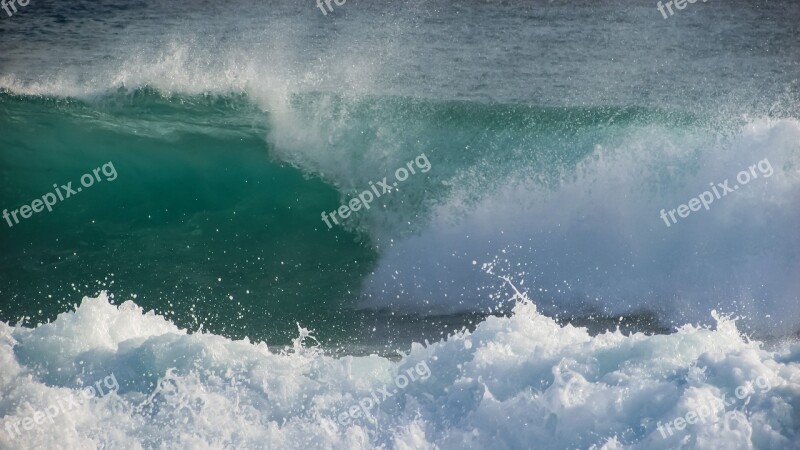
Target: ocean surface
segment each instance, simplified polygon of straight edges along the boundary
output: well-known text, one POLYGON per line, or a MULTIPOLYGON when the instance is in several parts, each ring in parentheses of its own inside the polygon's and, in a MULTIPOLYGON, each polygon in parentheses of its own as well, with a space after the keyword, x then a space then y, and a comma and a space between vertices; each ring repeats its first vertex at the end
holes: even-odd
POLYGON ((352 1, 320 7, 312 1, 31 1, 10 17, 0 8, 0 210, 16 214, 0 219, 0 449, 237 449, 241 448, 430 449, 800 449, 800 2, 790 1, 698 0, 665 19, 652 1, 352 1), (394 189, 329 228, 323 218, 385 179, 394 189), (707 192, 713 200, 683 216, 681 207, 707 192), (405 167, 419 169, 400 182, 395 171, 405 167), (97 395, 67 405, 92 385, 97 395), (35 199, 58 199, 38 213, 35 199), (430 170, 414 165, 423 154, 430 170))

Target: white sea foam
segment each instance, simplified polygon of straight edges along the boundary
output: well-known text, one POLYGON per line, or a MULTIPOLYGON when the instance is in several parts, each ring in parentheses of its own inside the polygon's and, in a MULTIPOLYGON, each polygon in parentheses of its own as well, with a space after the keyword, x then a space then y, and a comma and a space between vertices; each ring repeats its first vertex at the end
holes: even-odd
POLYGON ((437 210, 422 232, 383 249, 379 266, 365 284, 364 307, 385 307, 438 313, 491 307, 497 300, 474 295, 487 287, 481 263, 490 262, 496 274, 511 273, 525 281, 547 313, 597 310, 612 315, 649 310, 674 325, 709 321, 711 309, 741 316, 744 327, 766 336, 796 331, 800 320, 800 236, 797 232, 800 216, 800 121, 753 119, 726 136, 710 136, 705 128, 677 130, 660 126, 629 127, 618 139, 613 132, 598 138, 596 150, 573 171, 565 172, 559 184, 545 186, 529 171, 514 172, 498 190, 483 192, 477 204, 469 201, 482 186, 471 171, 452 181, 457 190, 437 210), (737 172, 768 157, 776 173, 770 178, 760 178, 718 201, 710 211, 701 210, 667 229, 659 215, 660 208, 680 203, 726 178, 734 183, 737 172))
POLYGON ((512 317, 487 319, 472 333, 464 332, 427 346, 417 344, 397 363, 377 356, 333 358, 298 343, 287 351, 209 334, 187 334, 159 316, 145 313, 130 301, 116 308, 103 296, 85 299, 75 312, 61 314, 54 322, 31 329, 0 324, 0 426, 30 415, 30 410, 42 410, 57 397, 77 393, 77 389, 114 373, 120 388, 115 392, 86 402, 70 414, 57 415, 53 426, 46 422, 11 439, 5 428, 0 429, 1 448, 365 448, 607 448, 669 449, 674 448, 797 448, 800 398, 800 346, 793 342, 770 352, 740 336, 732 320, 720 316, 714 329, 686 325, 672 335, 644 336, 609 332, 592 337, 585 329, 559 325, 528 303, 518 303, 512 317), (766 376, 772 389, 754 392, 747 404, 735 404, 747 420, 725 423, 721 414, 663 439, 656 425, 683 416, 703 400, 733 396, 736 386, 766 376), (391 388, 393 376, 423 362, 431 369, 429 378, 413 382, 382 402, 374 412, 378 423, 356 420, 346 427, 336 423, 336 415, 385 384, 391 388), (157 379, 162 378, 162 389, 153 394, 157 379))

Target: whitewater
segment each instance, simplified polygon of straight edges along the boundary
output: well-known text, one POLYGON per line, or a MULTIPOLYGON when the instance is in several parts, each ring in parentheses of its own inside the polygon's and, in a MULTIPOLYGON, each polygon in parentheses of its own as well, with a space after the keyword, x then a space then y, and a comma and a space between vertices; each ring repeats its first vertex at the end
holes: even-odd
MULTIPOLYGON (((797 410, 800 394, 800 345, 786 341, 770 349, 739 334, 733 319, 715 315, 715 327, 684 326, 671 335, 623 334, 615 330, 592 336, 583 327, 562 326, 538 312, 533 302, 519 300, 511 317, 491 317, 471 331, 458 332, 439 342, 415 345, 398 361, 375 356, 332 358, 315 346, 308 331, 302 328, 293 346, 280 348, 203 333, 189 334, 158 315, 147 313, 130 301, 114 307, 105 296, 84 299, 78 308, 34 329, 1 325, 2 408, 24 400, 34 410, 44 410, 52 400, 114 374, 120 386, 116 392, 84 404, 71 414, 57 416, 53 425, 45 423, 12 439, 4 432, 0 437, 2 448, 432 448, 451 449, 474 448, 566 448, 620 449, 723 448, 797 448, 797 410), (394 377, 423 361, 431 369, 429 378, 411 383, 371 411, 376 423, 364 420, 342 426, 335 417, 373 391, 391 384, 394 377), (760 378, 769 379, 770 390, 754 392, 745 403, 740 402, 665 439, 656 424, 677 419, 715 398, 733 397, 737 387, 760 378)), ((27 406, 3 417, 3 424, 29 414, 27 406)))

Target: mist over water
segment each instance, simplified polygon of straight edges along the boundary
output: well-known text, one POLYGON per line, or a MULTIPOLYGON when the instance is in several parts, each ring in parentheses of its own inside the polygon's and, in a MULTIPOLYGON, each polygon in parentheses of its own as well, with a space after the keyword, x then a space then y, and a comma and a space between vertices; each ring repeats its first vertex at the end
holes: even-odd
MULTIPOLYGON (((421 233, 394 244, 379 260, 379 268, 367 279, 368 306, 391 306, 442 312, 476 308, 471 294, 488 285, 480 275, 488 261, 495 272, 524 279, 533 297, 549 314, 656 312, 668 324, 708 322, 711 309, 741 315, 742 324, 763 335, 779 335, 798 330, 798 282, 797 235, 798 155, 799 121, 764 119, 750 123, 738 134, 717 142, 701 138, 704 128, 674 129, 661 125, 625 126, 624 132, 605 132, 596 142, 596 149, 573 171, 564 171, 554 183, 529 178, 526 174, 511 173, 505 183, 470 205, 470 190, 483 183, 466 178, 444 204, 436 208, 430 225, 421 233), (658 214, 662 208, 669 210, 710 188, 708 182, 736 181, 736 174, 765 159, 778 171, 742 185, 709 206, 668 227, 658 214)), ((495 299, 483 297, 483 307, 491 306, 495 299)))

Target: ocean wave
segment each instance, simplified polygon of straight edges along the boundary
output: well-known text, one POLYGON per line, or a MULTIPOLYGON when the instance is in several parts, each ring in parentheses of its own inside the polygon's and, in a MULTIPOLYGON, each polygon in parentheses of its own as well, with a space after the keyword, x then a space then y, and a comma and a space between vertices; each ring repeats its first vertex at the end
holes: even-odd
MULTIPOLYGON (((334 187, 342 202, 419 153, 427 154, 434 169, 403 184, 402 190, 382 198, 380 206, 350 217, 344 230, 363 242, 380 257, 375 267, 363 267, 356 276, 372 272, 362 280, 359 307, 428 314, 449 314, 468 311, 489 312, 497 305, 494 299, 476 294, 496 289, 495 283, 479 273, 486 262, 527 282, 543 310, 552 315, 589 315, 654 314, 668 327, 707 320, 712 309, 742 316, 741 326, 764 337, 793 333, 800 319, 797 248, 798 198, 800 121, 792 118, 719 118, 637 107, 562 108, 366 96, 352 97, 315 92, 292 95, 279 110, 263 110, 249 93, 207 94, 168 93, 148 86, 108 91, 90 99, 63 99, 5 93, 0 98, 23 117, 49 114, 54 103, 70 128, 74 122, 85 124, 79 145, 88 146, 87 133, 114 133, 122 142, 147 136, 158 147, 177 148, 175 169, 206 158, 186 136, 209 135, 229 148, 224 162, 244 174, 253 165, 240 154, 251 151, 253 139, 263 139, 264 148, 279 165, 289 163, 307 178, 294 177, 293 188, 310 206, 294 209, 294 215, 312 235, 320 218, 334 187), (669 210, 765 158, 776 172, 716 202, 711 210, 699 212, 668 228, 659 216, 660 209, 669 210)), ((131 153, 116 157, 149 172, 164 172, 165 161, 155 166, 131 153)), ((224 184, 236 182, 224 173, 214 174, 224 184)), ((276 221, 270 211, 253 223, 276 221)), ((106 148, 86 148, 88 154, 106 152, 106 148)), ((259 198, 247 198, 242 203, 256 206, 259 198)), ((328 253, 336 253, 338 244, 332 241, 328 253)), ((206 174, 192 183, 208 182, 206 174)), ((137 183, 135 189, 148 189, 146 184, 137 183)))

